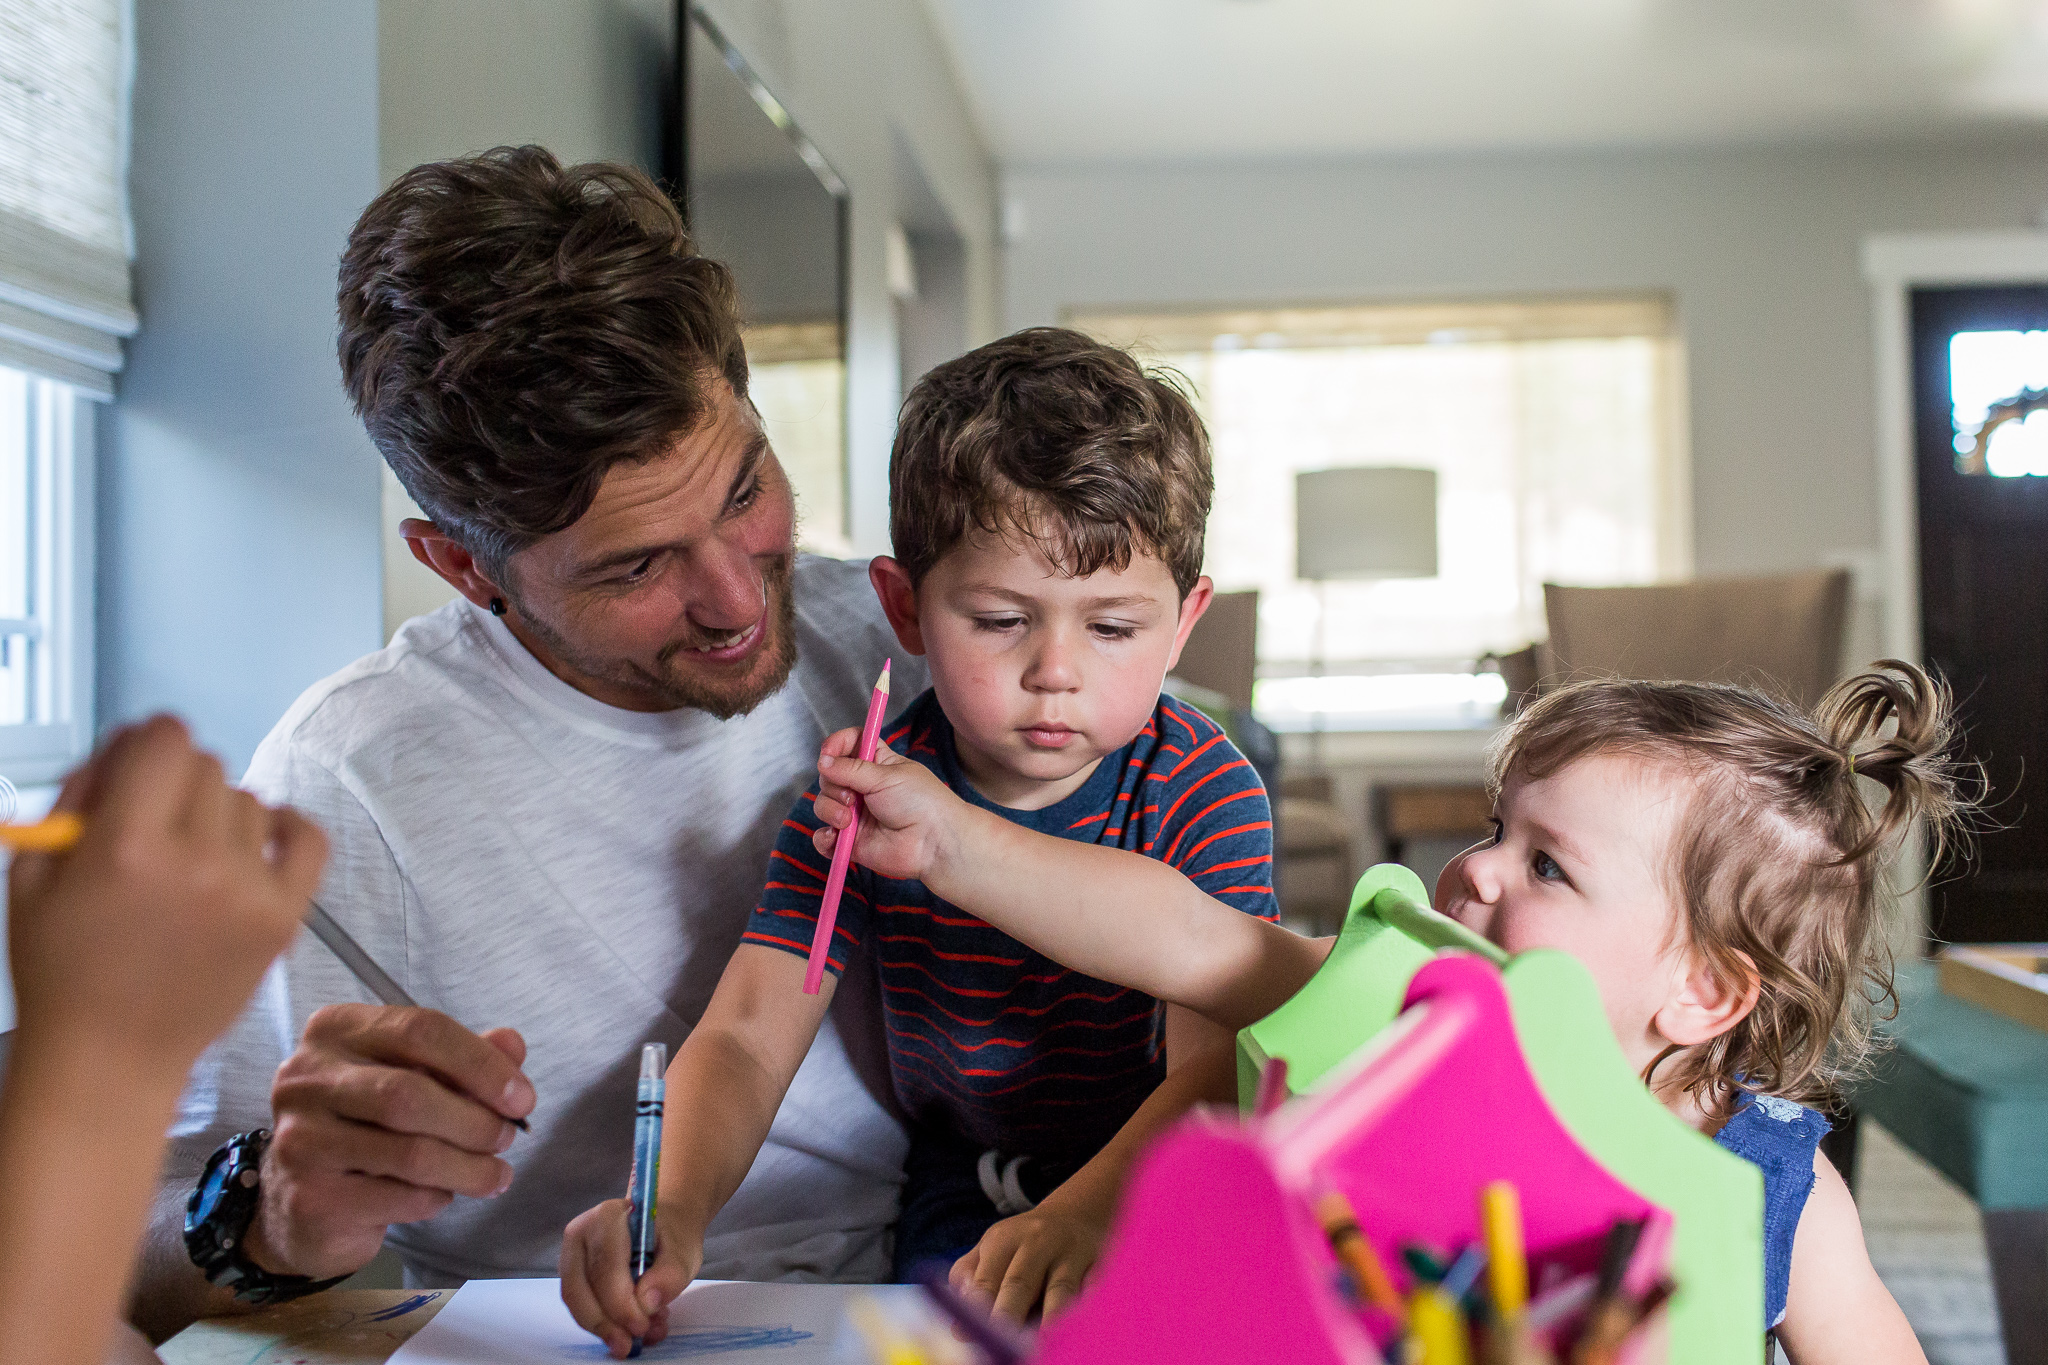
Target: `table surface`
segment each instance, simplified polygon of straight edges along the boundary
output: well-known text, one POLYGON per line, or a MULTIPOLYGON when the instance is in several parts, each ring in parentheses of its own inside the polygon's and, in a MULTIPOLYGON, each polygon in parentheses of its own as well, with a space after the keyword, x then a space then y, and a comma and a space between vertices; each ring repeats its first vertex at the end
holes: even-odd
POLYGON ((157 1348, 165 1365, 379 1365, 446 1305, 454 1290, 335 1290, 242 1316, 204 1320, 194 1324, 157 1348))

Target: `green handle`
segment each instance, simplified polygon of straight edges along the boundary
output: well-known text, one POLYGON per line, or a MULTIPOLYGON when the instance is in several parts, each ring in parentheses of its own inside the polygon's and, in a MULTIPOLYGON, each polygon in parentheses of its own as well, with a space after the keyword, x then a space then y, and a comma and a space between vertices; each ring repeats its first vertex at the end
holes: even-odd
POLYGON ((1432 950, 1459 949, 1480 955, 1498 967, 1504 967, 1510 958, 1506 951, 1452 919, 1394 888, 1383 888, 1367 903, 1366 910, 1384 924, 1401 932, 1432 950))

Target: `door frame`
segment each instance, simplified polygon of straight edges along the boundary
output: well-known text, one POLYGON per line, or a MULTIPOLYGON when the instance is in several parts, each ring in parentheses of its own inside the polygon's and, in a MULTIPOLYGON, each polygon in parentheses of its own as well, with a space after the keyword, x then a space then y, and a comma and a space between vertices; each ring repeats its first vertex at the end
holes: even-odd
MULTIPOLYGON (((2048 285, 2048 231, 1883 234, 1866 236, 1861 249, 1862 272, 1872 291, 1876 413, 1874 438, 1880 530, 1882 609, 1881 640, 1886 655, 1918 663, 1922 658, 1919 539, 1914 440, 1910 292, 1920 286, 2048 285)), ((1901 899, 1889 936, 1894 956, 1904 961, 1921 956, 1928 925, 1925 888, 1917 885, 1901 899)), ((1925 865, 1917 844, 1905 855, 1902 880, 1914 885, 1925 865)))
POLYGON ((1913 441, 1910 292, 1921 286, 2048 286, 2048 231, 1870 235, 1863 240, 1862 271, 1872 290, 1876 391, 1875 449, 1883 584, 1882 640, 1886 654, 1918 663, 1921 658, 1922 625, 1919 587, 1918 518, 1913 441))

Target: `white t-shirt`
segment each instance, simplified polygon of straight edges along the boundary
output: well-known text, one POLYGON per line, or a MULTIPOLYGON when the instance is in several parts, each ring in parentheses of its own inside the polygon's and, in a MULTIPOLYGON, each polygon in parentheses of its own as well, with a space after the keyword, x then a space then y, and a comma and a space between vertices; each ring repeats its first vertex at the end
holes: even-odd
MULTIPOLYGON (((319 901, 414 998, 475 1030, 510 1025, 525 1037, 538 1107, 508 1153, 516 1179, 496 1200, 459 1199, 434 1220, 393 1228, 390 1238, 418 1283, 554 1274, 564 1224, 628 1186, 638 1056, 644 1041, 665 1041, 673 1055, 702 1013, 754 907, 780 821, 814 774, 818 743, 832 730, 860 723, 882 658, 891 655, 897 696, 917 696, 926 672, 897 646, 859 564, 804 556, 795 569, 799 663, 790 683, 748 715, 721 722, 705 712, 632 713, 597 702, 554 677, 491 615, 459 600, 403 626, 389 646, 308 689, 261 744, 244 781, 265 800, 293 803, 325 828, 333 848, 319 901)), ((703 1274, 717 1278, 855 1280, 883 1277, 907 1142, 892 1104, 870 972, 848 975, 828 1021, 797 1076, 750 1175, 708 1231, 703 1274)), ((196 1175, 212 1149, 234 1132, 269 1124, 272 1075, 321 1004, 373 999, 322 945, 303 934, 236 1025, 196 1066, 174 1132, 173 1172, 196 1175)), ((670 1097, 667 1124, 705 1121, 670 1097)))

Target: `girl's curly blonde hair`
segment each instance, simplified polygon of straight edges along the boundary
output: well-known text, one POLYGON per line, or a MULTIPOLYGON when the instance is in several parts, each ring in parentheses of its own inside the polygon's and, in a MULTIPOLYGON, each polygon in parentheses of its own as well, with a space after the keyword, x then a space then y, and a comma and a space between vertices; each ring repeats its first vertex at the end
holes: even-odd
POLYGON ((1510 773, 1540 780, 1591 754, 1622 752, 1676 764, 1692 778, 1694 795, 1674 834, 1668 872, 1682 932, 1722 985, 1740 990, 1758 981, 1758 1004, 1735 1028, 1678 1056, 1669 1077, 1710 1112, 1725 1116, 1745 1091, 1826 1106, 1868 1062, 1874 1016, 1897 1003, 1879 909, 1889 871, 1916 825, 1928 830, 1934 867, 1981 784, 1952 753, 1953 709, 1948 687, 1911 664, 1888 659, 1832 688, 1811 714, 1753 688, 1719 684, 1598 680, 1569 683, 1543 696, 1511 722, 1491 752, 1489 782, 1495 796, 1510 773), (1885 790, 1876 810, 1866 801, 1859 779, 1885 790))

